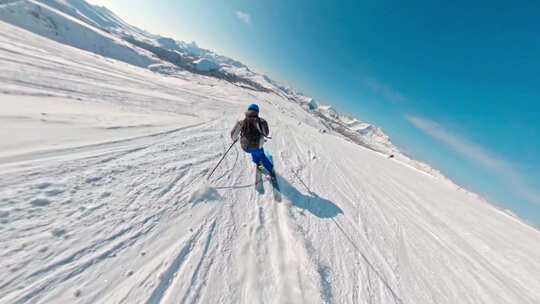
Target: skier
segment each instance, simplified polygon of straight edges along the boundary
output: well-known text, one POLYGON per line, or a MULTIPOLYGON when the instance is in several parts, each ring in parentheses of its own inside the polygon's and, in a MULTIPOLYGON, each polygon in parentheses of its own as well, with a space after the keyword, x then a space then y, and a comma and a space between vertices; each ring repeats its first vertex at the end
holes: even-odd
POLYGON ((259 116, 259 108, 257 104, 250 104, 244 118, 244 119, 237 122, 231 132, 231 138, 234 142, 240 135, 240 141, 242 149, 251 155, 253 161, 257 167, 260 172, 261 164, 270 175, 272 182, 276 182, 276 177, 272 163, 265 154, 263 147, 265 141, 265 137, 268 137, 269 133, 268 123, 259 116))

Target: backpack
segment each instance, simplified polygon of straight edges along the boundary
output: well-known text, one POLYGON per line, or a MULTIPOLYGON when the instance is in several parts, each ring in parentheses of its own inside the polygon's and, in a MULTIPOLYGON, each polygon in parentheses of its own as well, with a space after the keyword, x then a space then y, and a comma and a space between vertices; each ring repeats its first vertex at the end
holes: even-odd
POLYGON ((260 126, 261 121, 259 117, 255 116, 250 116, 252 117, 246 117, 243 122, 242 125, 241 132, 241 136, 246 138, 247 139, 249 143, 258 143, 260 139, 263 134, 261 130, 261 124, 260 126))

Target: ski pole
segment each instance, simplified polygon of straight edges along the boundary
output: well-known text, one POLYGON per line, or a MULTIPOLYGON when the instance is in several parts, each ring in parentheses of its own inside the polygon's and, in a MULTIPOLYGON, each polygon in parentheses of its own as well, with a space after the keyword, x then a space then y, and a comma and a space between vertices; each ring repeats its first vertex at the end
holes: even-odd
POLYGON ((212 175, 219 166, 224 159, 225 157, 232 148, 237 141, 238 141, 238 137, 237 139, 233 141, 233 142, 224 154, 220 160, 211 172, 207 178, 208 181, 212 175))

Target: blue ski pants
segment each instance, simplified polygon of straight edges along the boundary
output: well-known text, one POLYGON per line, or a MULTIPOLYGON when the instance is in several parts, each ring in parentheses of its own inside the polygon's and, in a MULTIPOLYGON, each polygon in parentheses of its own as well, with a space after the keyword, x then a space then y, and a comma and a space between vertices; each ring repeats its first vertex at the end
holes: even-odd
POLYGON ((253 161, 256 165, 262 164, 264 167, 268 172, 272 172, 273 168, 273 165, 266 155, 263 148, 258 148, 254 149, 248 149, 246 152, 250 153, 253 161))

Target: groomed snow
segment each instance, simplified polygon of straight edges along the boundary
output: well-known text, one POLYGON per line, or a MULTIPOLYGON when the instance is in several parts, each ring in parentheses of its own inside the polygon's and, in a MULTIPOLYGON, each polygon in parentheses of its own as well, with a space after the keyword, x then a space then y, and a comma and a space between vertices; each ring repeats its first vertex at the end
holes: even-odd
POLYGON ((297 104, 276 95, 251 91, 214 79, 186 73, 168 77, 53 42, 0 21, 0 99, 10 107, 0 107, 0 125, 17 126, 0 134, 2 143, 22 143, 20 153, 12 144, 7 157, 0 158, 0 299, 0 303, 528 303, 540 303, 540 232, 453 185, 332 134, 319 132, 325 126, 297 104), (253 167, 246 155, 236 146, 208 183, 205 178, 229 145, 228 131, 250 102, 258 102, 274 136, 265 147, 275 158, 283 200, 275 203, 268 181, 263 195, 255 193, 253 167), (58 121, 68 121, 76 130, 67 130, 39 120, 42 113, 49 113, 58 121), (64 140, 86 125, 92 130, 82 142, 64 140), (131 135, 98 127, 116 125, 138 130, 131 135), (13 116, 18 112, 26 118, 18 122, 13 116), (30 136, 36 137, 32 144, 24 144, 30 136))
POLYGON ((157 133, 197 123, 196 118, 192 116, 162 112, 143 111, 125 106, 92 102, 85 102, 82 98, 54 97, 3 95, 2 100, 3 109, 0 118, 2 125, 0 132, 0 138, 7 139, 0 142, 0 159, 20 155, 31 155, 36 152, 80 146, 131 138, 157 133))

